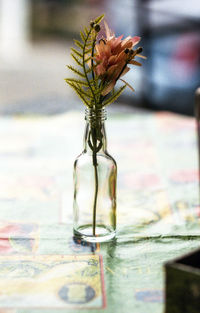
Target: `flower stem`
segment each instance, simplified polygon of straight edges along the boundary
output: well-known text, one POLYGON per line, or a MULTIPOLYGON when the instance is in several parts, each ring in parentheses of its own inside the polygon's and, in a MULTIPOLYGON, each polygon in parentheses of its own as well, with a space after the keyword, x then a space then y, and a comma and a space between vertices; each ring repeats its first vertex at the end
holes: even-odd
POLYGON ((92 57, 91 60, 92 76, 94 82, 95 81, 94 68, 94 61, 93 56, 94 58, 94 52, 96 41, 96 39, 94 39, 92 45, 92 51, 91 56, 92 57))
POLYGON ((97 235, 96 234, 96 209, 97 205, 98 187, 98 176, 97 165, 98 167, 97 158, 97 137, 96 130, 94 127, 92 130, 93 152, 92 154, 93 160, 94 171, 95 185, 94 199, 93 204, 93 222, 92 226, 93 230, 93 236, 97 235))
MULTIPOLYGON (((93 211, 93 236, 97 235, 96 234, 96 209, 97 203, 98 187, 98 178, 97 165, 96 163, 95 165, 93 161, 94 168, 95 182, 95 192, 94 196, 93 211)), ((97 153, 95 152, 94 152, 95 154, 97 153)), ((96 159, 96 156, 95 157, 96 159)))
MULTIPOLYGON (((93 96, 93 98, 96 106, 96 99, 94 91, 90 83, 90 81, 87 74, 85 60, 85 51, 87 42, 91 34, 92 30, 91 28, 89 32, 87 35, 86 39, 84 43, 83 52, 82 63, 83 61, 83 69, 85 76, 87 82, 93 96)), ((96 39, 95 40, 96 42, 96 39)))

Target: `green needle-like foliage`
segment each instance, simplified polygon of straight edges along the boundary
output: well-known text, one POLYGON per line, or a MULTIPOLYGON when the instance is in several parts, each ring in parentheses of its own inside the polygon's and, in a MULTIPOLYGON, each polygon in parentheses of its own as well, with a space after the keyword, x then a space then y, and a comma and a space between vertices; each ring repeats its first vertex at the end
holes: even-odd
POLYGON ((118 90, 111 92, 106 97, 102 95, 102 91, 106 86, 106 82, 102 83, 101 79, 97 76, 95 72, 95 67, 98 65, 94 62, 95 50, 95 46, 97 38, 98 32, 98 27, 96 27, 102 20, 105 15, 101 15, 94 20, 89 26, 84 28, 80 33, 80 40, 73 40, 77 48, 71 48, 71 55, 76 65, 76 66, 67 65, 68 69, 74 73, 75 77, 65 79, 66 83, 74 90, 81 99, 86 106, 93 109, 97 108, 101 108, 111 103, 117 99, 126 87, 126 84, 118 90))
POLYGON ((112 102, 117 101, 115 100, 119 97, 126 87, 126 85, 125 85, 121 87, 110 96, 104 103, 105 106, 112 103, 112 102))

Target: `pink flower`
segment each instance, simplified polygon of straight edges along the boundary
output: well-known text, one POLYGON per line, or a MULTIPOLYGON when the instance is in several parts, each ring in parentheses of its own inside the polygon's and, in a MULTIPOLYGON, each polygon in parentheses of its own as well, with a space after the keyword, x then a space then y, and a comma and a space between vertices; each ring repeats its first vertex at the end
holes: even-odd
POLYGON ((139 43, 140 39, 141 38, 137 36, 133 37, 128 36, 124 40, 122 35, 118 37, 115 37, 115 34, 111 32, 106 23, 105 24, 106 34, 106 38, 102 38, 99 42, 95 47, 96 49, 96 53, 94 59, 97 64, 95 68, 95 73, 102 81, 104 88, 101 94, 104 96, 110 92, 114 87, 118 79, 127 73, 131 69, 126 65, 130 64, 141 65, 138 61, 133 60, 135 56, 139 54, 142 50, 142 48, 138 48, 137 50, 133 50, 134 46, 139 43))

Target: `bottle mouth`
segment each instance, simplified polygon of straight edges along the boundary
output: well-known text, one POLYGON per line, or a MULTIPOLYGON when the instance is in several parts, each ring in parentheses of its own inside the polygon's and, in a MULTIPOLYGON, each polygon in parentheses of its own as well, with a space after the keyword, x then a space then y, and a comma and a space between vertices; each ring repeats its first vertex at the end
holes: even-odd
POLYGON ((85 109, 85 120, 89 122, 102 122, 106 120, 107 118, 106 110, 104 108, 100 109, 87 109, 89 108, 85 109))

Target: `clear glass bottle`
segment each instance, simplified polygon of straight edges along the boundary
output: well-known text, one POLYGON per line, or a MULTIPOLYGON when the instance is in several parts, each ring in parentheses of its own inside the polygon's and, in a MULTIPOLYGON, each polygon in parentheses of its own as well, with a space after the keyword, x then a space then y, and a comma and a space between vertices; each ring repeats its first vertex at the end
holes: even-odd
POLYGON ((74 203, 73 207, 74 227, 74 235, 82 240, 90 242, 103 242, 108 241, 115 237, 116 227, 116 189, 117 167, 115 160, 107 153, 107 142, 104 122, 106 118, 106 111, 103 109, 94 110, 90 109, 86 109, 85 114, 86 125, 84 139, 84 151, 76 158, 74 165, 74 203))

